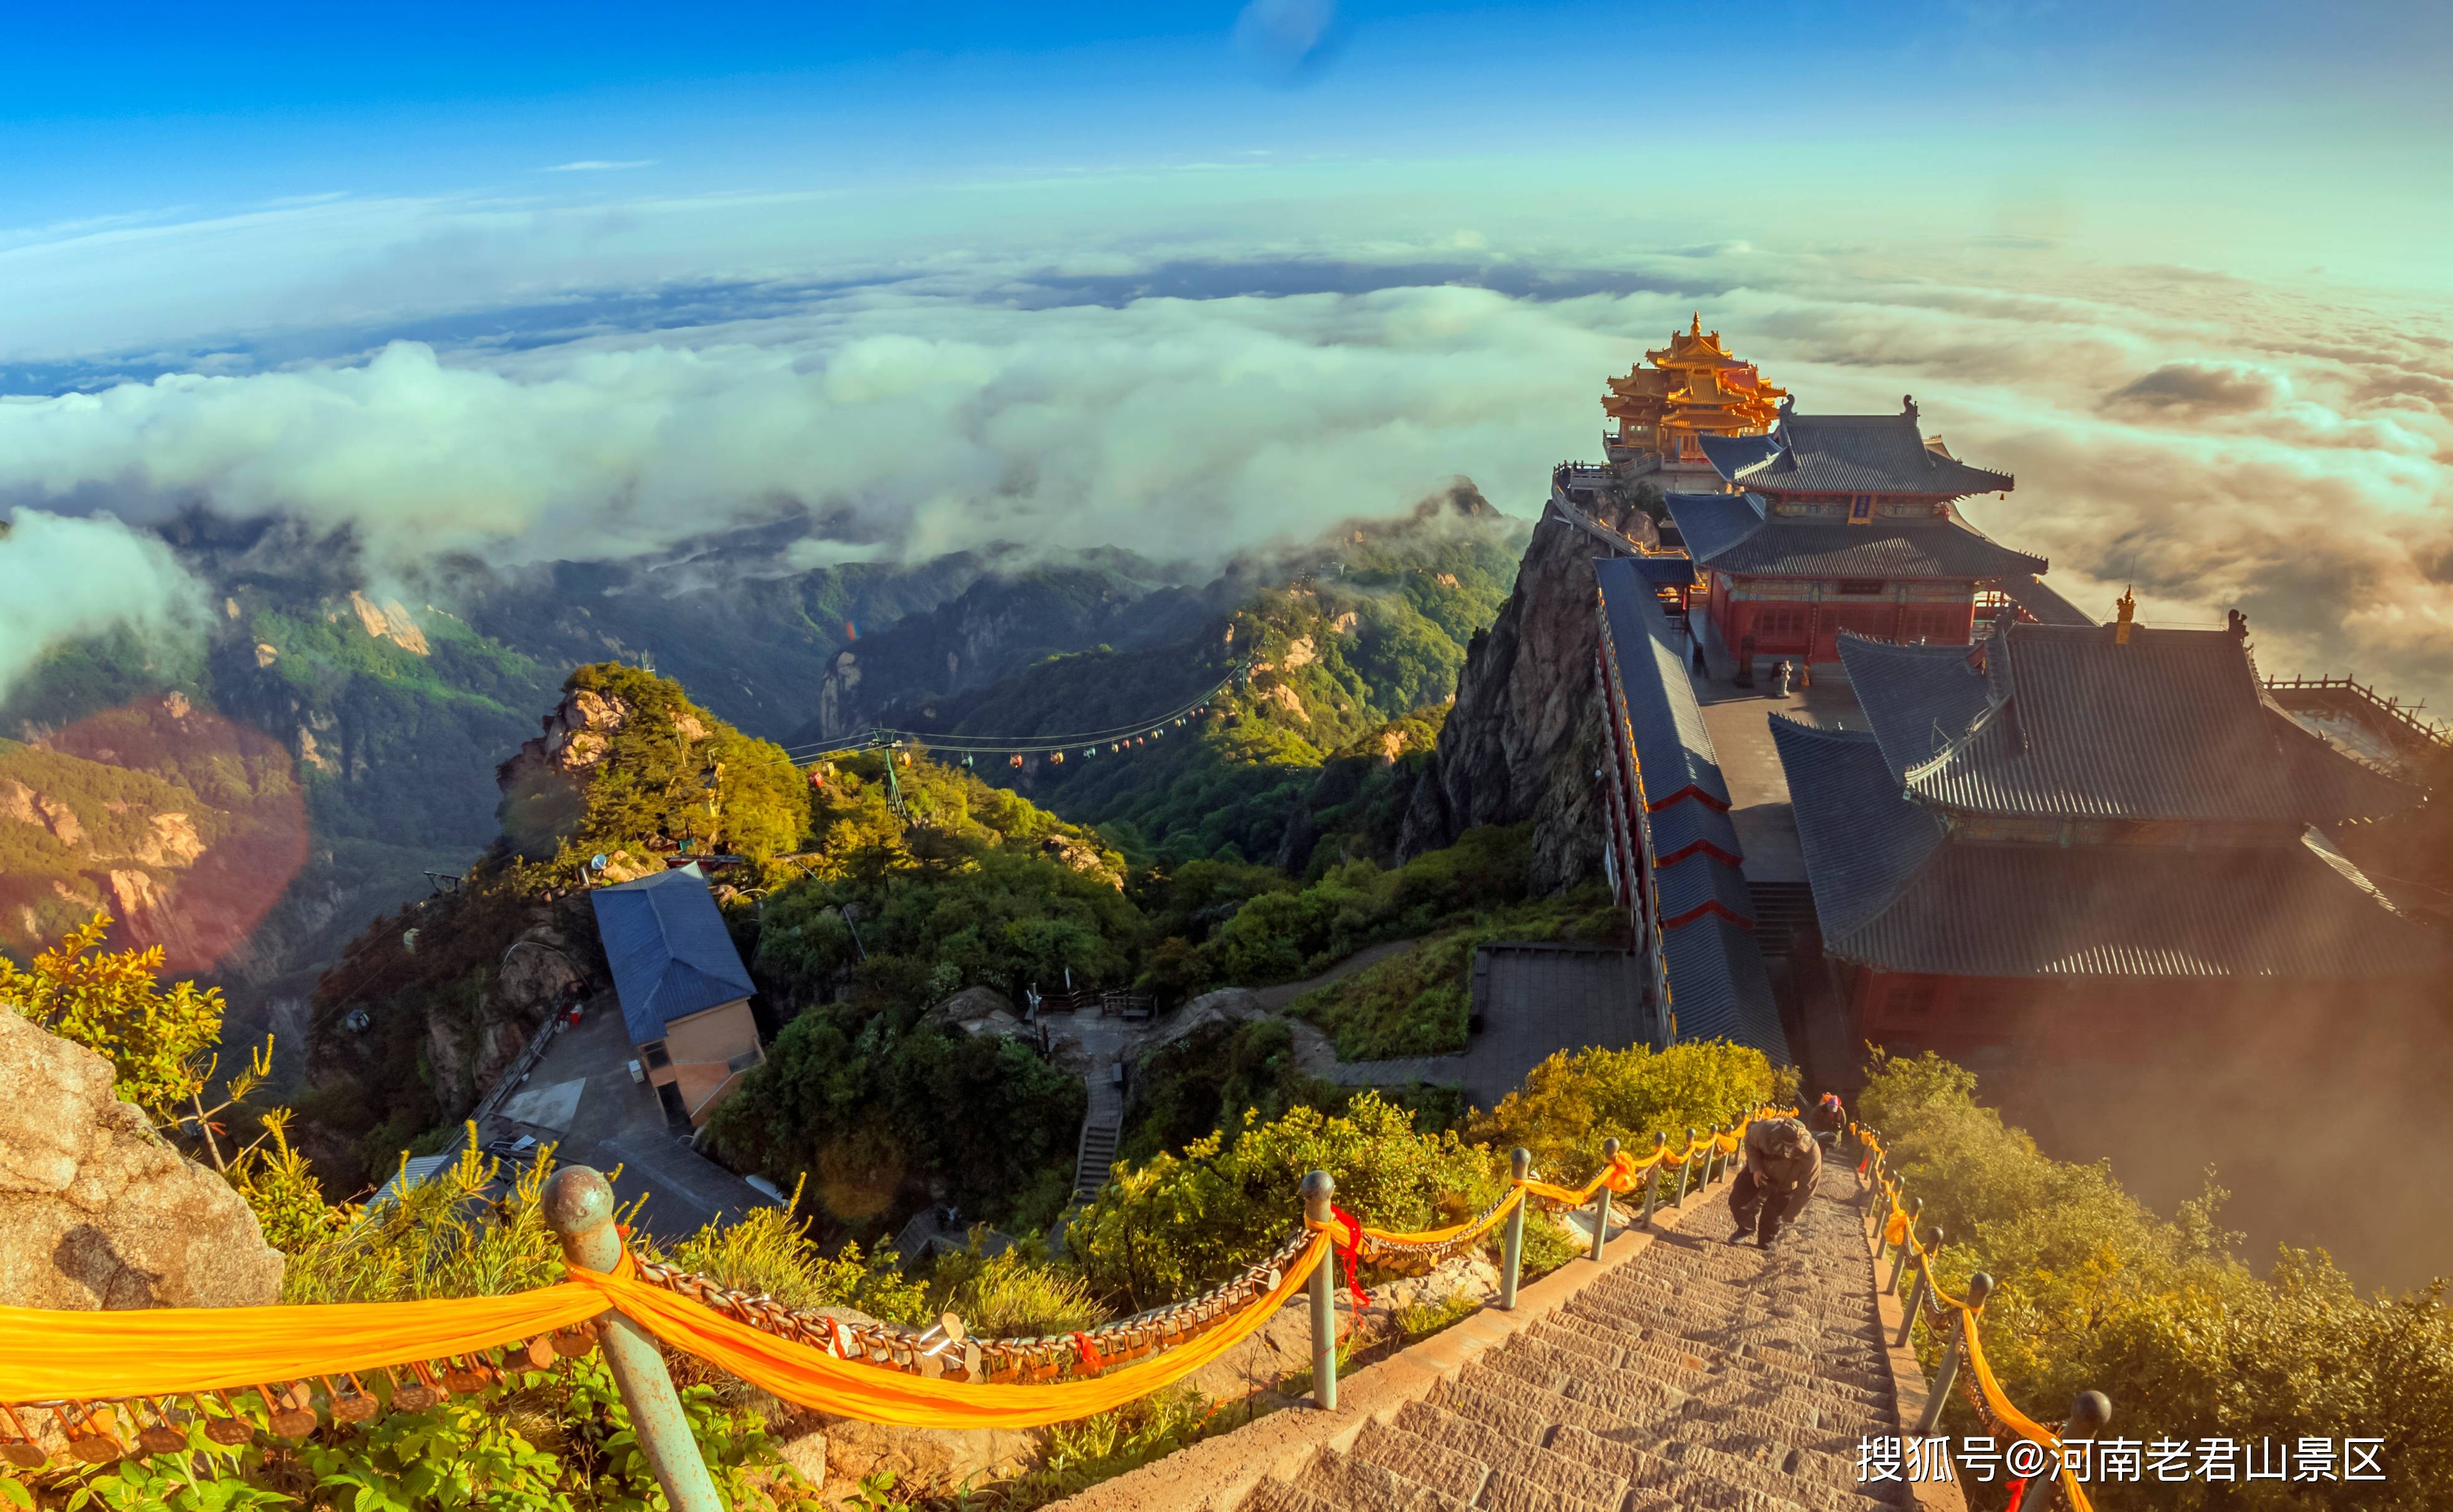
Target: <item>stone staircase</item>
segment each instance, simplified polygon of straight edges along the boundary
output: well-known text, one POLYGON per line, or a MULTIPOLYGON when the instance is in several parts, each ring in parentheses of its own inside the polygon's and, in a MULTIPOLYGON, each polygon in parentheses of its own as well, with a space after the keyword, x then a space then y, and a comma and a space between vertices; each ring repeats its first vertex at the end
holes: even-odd
POLYGON ((1077 1168, 1071 1202, 1077 1204, 1091 1202, 1107 1182, 1116 1155, 1125 1106, 1124 1093, 1102 1065, 1088 1078, 1086 1118, 1077 1147, 1077 1168))
POLYGON ((1846 1512, 1914 1504, 1856 1484, 1856 1450, 1861 1437, 1900 1433, 1853 1176, 1838 1163, 1825 1167, 1818 1198, 1769 1251, 1725 1243, 1730 1227, 1722 1188, 1690 1211, 1684 1232, 1665 1232, 1629 1263, 1598 1275, 1563 1305, 1394 1410, 1367 1421, 1346 1447, 1325 1445, 1290 1477, 1261 1480, 1239 1503, 1244 1512, 1442 1512, 1460 1507, 1519 1512, 1846 1512))

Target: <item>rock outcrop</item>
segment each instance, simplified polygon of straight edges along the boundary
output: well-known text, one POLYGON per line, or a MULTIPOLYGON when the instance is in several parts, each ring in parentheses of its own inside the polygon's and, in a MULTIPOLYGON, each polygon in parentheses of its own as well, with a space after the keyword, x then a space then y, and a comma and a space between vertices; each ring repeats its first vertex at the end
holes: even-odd
POLYGON ((522 932, 507 950, 487 990, 480 1016, 472 1024, 464 1013, 429 1011, 426 1021, 426 1057, 439 1087, 465 1088, 472 1099, 489 1091, 536 1035, 548 1018, 592 986, 582 962, 588 959, 587 952, 550 922, 539 922, 522 932))
POLYGON ((164 1145, 137 1108, 113 1097, 113 1069, 105 1058, 48 1032, 0 1005, 0 1300, 14 1305, 62 1309, 263 1305, 278 1301, 284 1257, 265 1243, 253 1213, 221 1178, 164 1145))
POLYGON ((1027 1030, 1006 995, 991 987, 974 986, 961 990, 928 1009, 922 1017, 922 1023, 947 1030, 958 1029, 974 1036, 986 1034, 1006 1038, 1022 1036, 1027 1030))
MULTIPOLYGON (((1597 630, 1592 560, 1605 550, 1591 534, 1546 513, 1528 544, 1511 596, 1489 630, 1475 636, 1459 677, 1456 703, 1438 738, 1431 763, 1415 785, 1400 833, 1398 853, 1405 858, 1447 846, 1471 826, 1538 820, 1531 885, 1544 892, 1578 881, 1598 860, 1598 841, 1570 793, 1548 798, 1553 784, 1590 789, 1589 760, 1576 770, 1574 749, 1599 733, 1592 681, 1597 630)), ((1641 542, 1658 539, 1650 519, 1631 505, 1603 506, 1602 523, 1641 542)))

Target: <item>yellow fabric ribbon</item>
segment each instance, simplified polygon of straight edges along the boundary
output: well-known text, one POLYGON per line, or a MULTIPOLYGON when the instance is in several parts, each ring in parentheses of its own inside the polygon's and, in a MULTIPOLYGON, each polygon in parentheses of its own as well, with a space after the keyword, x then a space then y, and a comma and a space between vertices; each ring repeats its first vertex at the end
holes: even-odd
POLYGON ((632 1276, 628 1262, 609 1274, 572 1267, 568 1282, 510 1296, 395 1303, 74 1312, 0 1306, 0 1403, 180 1395, 366 1370, 488 1349, 583 1323, 615 1307, 663 1342, 793 1403, 828 1413, 888 1425, 955 1428, 1033 1426, 1091 1416, 1147 1395, 1201 1368, 1254 1331, 1301 1288, 1328 1248, 1326 1237, 1315 1239, 1282 1274, 1278 1285, 1229 1319, 1179 1347, 1094 1378, 1031 1384, 934 1380, 839 1359, 813 1346, 777 1337, 632 1276))

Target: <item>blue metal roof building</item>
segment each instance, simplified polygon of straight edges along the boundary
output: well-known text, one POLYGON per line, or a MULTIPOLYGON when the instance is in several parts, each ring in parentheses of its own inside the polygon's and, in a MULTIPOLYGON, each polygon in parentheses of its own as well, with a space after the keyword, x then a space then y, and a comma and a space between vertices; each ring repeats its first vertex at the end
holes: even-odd
POLYGON ((663 1040, 671 1022, 748 998, 755 990, 703 875, 694 864, 594 891, 590 898, 628 1033, 634 1045, 663 1040))

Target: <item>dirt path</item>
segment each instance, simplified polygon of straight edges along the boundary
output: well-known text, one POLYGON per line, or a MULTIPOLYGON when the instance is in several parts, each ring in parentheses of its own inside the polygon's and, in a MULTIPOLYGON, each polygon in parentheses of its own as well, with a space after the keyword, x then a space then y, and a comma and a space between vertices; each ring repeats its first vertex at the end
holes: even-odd
POLYGON ((1282 1009, 1306 993, 1339 980, 1414 946, 1426 936, 1372 945, 1344 959, 1318 975, 1303 981, 1256 989, 1254 995, 1260 1006, 1270 1011, 1282 1009))

